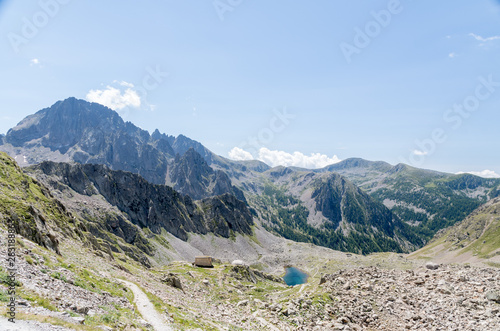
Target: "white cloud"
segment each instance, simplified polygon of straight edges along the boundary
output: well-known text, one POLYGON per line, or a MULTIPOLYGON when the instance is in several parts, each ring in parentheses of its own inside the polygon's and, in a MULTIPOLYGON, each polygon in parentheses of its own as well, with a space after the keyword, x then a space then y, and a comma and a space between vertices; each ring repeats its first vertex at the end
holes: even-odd
POLYGON ((459 172, 456 174, 462 174, 466 173, 471 174, 485 178, 500 178, 500 175, 491 170, 485 170, 483 171, 479 171, 481 172, 473 171, 459 172))
POLYGON ((248 160, 257 159, 273 167, 281 165, 282 166, 293 166, 311 169, 321 168, 331 164, 337 163, 341 161, 336 155, 329 157, 326 155, 318 153, 313 153, 309 156, 297 151, 291 154, 283 151, 271 150, 261 147, 256 158, 250 153, 240 148, 236 147, 229 152, 229 158, 236 160, 248 160))
POLYGON ((113 83, 116 83, 120 85, 121 86, 132 88, 134 87, 134 84, 126 82, 127 81, 122 81, 114 80, 113 83))
POLYGON ((454 58, 458 55, 456 53, 452 52, 451 53, 450 52, 448 56, 451 58, 454 58))
POLYGON ((487 42, 496 40, 500 40, 500 36, 496 36, 488 37, 485 38, 479 35, 477 35, 473 33, 469 33, 468 35, 474 38, 479 41, 483 42, 487 42))
POLYGON ((422 156, 424 156, 428 154, 428 152, 418 150, 414 150, 412 153, 415 155, 422 156))
POLYGON ((235 161, 249 160, 253 160, 254 158, 251 153, 248 152, 240 148, 236 147, 234 147, 228 154, 230 159, 237 160, 235 161))
POLYGON ((40 65, 40 63, 39 59, 35 58, 34 58, 30 60, 30 66, 36 65, 40 65))
POLYGON ((108 85, 106 89, 98 90, 91 90, 87 93, 86 97, 87 101, 99 103, 110 108, 114 110, 119 110, 128 107, 140 108, 141 104, 141 99, 137 92, 132 89, 133 85, 129 83, 121 81, 123 82, 116 82, 123 87, 127 87, 126 89, 122 88, 118 88, 108 85))

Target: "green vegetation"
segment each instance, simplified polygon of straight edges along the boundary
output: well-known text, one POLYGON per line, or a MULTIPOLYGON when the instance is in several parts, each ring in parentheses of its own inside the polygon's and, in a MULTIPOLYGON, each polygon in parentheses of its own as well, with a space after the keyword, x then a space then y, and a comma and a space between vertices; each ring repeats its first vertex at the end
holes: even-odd
MULTIPOLYGON (((285 194, 285 189, 281 189, 269 184, 264 187, 263 195, 254 197, 254 203, 260 207, 263 218, 267 220, 269 224, 264 224, 264 228, 285 238, 299 242, 311 243, 337 250, 365 254, 384 251, 403 252, 399 244, 388 235, 381 233, 368 234, 361 224, 354 223, 353 226, 355 231, 351 231, 347 236, 343 234, 341 229, 335 227, 333 223, 326 223, 318 228, 311 226, 307 221, 309 213, 308 209, 303 205, 301 201, 291 196, 285 194)), ((397 233, 413 242, 418 242, 419 238, 413 234, 411 227, 401 222, 401 230, 397 233)), ((357 202, 353 202, 353 208, 350 209, 349 219, 356 220, 363 218, 365 212, 357 202)), ((346 199, 349 201, 355 201, 355 199, 346 199)))
POLYGON ((67 281, 66 277, 59 272, 54 272, 56 273, 52 273, 51 276, 52 277, 56 279, 58 279, 64 282, 68 282, 67 281))
POLYGON ((391 175, 383 181, 385 187, 372 192, 371 196, 381 202, 387 199, 398 202, 392 209, 393 213, 411 224, 415 224, 414 233, 425 242, 429 240, 441 229, 451 226, 463 220, 473 211, 486 201, 487 195, 494 196, 500 184, 500 179, 487 179, 467 174, 457 175, 448 175, 406 166, 404 170, 391 175), (478 193, 473 197, 466 194, 473 191, 482 192, 482 194, 478 193))
POLYGON ((46 232, 39 229, 39 224, 44 224, 50 228, 58 228, 62 233, 71 236, 72 232, 71 227, 72 219, 71 215, 65 211, 64 207, 59 202, 52 198, 48 190, 30 177, 24 174, 14 160, 4 153, 0 151, 0 221, 12 220, 17 232, 31 240, 39 244, 44 245, 48 242, 52 243, 52 249, 57 250, 57 242, 53 240, 46 232))
POLYGON ((73 284, 90 291, 101 294, 104 292, 110 293, 112 296, 116 296, 125 297, 131 301, 133 300, 133 294, 124 287, 124 286, 117 282, 112 281, 107 278, 102 277, 98 276, 83 268, 78 267, 74 272, 76 273, 76 277, 73 284))
POLYGON ((24 289, 20 292, 20 296, 24 299, 29 301, 38 306, 40 306, 52 311, 57 311, 57 309, 47 297, 44 297, 39 295, 33 291, 31 290, 24 289))
POLYGON ((424 190, 415 190, 415 187, 409 183, 397 185, 397 189, 381 189, 372 194, 374 198, 380 201, 387 199, 402 202, 419 209, 425 210, 427 214, 416 212, 412 209, 402 206, 397 206, 391 210, 402 219, 409 222, 419 222, 415 229, 416 233, 427 241, 439 230, 454 224, 462 220, 466 217, 474 210, 481 205, 481 201, 462 195, 454 193, 450 188, 440 182, 436 182, 435 187, 427 188, 424 190), (426 215, 433 215, 433 218, 426 215))
POLYGON ((34 263, 34 260, 30 257, 32 256, 26 255, 25 258, 26 262, 31 265, 35 264, 34 263))
MULTIPOLYGON (((5 272, 1 266, 0 269, 0 284, 6 285, 10 285, 10 280, 9 275, 6 271, 5 272)), ((15 286, 19 287, 23 285, 21 283, 20 281, 16 279, 15 282, 15 286)))
POLYGON ((500 254, 500 217, 497 215, 500 214, 500 202, 493 201, 479 208, 461 222, 451 227, 434 239, 431 243, 414 254, 416 258, 426 259, 448 250, 453 256, 457 256, 468 253, 481 259, 490 259, 500 254))
POLYGON ((5 291, 2 289, 0 289, 0 302, 8 302, 10 300, 10 296, 8 295, 7 291, 5 291))

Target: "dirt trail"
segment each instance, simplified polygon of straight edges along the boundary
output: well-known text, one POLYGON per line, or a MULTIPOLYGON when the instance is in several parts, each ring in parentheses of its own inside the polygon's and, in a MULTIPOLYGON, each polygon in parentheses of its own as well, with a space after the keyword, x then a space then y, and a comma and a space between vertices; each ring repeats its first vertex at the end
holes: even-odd
POLYGON ((136 285, 130 282, 123 280, 118 280, 131 289, 134 295, 134 301, 139 311, 139 312, 146 321, 151 324, 156 331, 174 331, 170 326, 155 309, 154 306, 144 292, 136 285))

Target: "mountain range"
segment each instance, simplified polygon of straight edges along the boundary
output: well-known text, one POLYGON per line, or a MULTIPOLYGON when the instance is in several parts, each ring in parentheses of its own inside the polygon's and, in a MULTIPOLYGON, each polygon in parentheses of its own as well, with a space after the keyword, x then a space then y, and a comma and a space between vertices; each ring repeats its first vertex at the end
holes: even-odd
POLYGON ((9 154, 31 176, 57 194, 62 205, 77 217, 92 236, 105 241, 108 248, 129 251, 131 256, 148 264, 146 255, 153 256, 156 252, 147 241, 152 238, 160 242, 163 231, 183 241, 190 241, 190 234, 203 235, 210 234, 230 240, 241 236, 250 240, 256 229, 296 241, 306 242, 339 250, 365 254, 380 251, 409 252, 421 247, 440 230, 462 221, 478 207, 499 195, 500 180, 483 178, 467 174, 457 175, 415 168, 404 164, 393 165, 359 159, 348 159, 321 169, 310 170, 291 167, 271 167, 259 161, 235 161, 216 155, 199 143, 182 135, 175 137, 155 131, 151 134, 122 119, 116 112, 99 104, 68 98, 27 117, 0 139, 0 150, 9 154), (84 202, 99 206, 99 213, 93 208, 86 208, 84 202))

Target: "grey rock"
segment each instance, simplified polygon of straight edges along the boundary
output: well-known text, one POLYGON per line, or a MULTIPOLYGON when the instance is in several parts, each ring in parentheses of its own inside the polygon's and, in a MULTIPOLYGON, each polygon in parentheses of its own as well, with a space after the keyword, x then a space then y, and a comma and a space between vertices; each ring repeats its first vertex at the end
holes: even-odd
POLYGON ((249 300, 241 300, 243 301, 239 301, 236 306, 238 307, 245 306, 249 304, 249 300))
POLYGON ((439 268, 439 265, 433 262, 427 262, 426 265, 425 265, 427 269, 431 270, 435 270, 439 268))
POLYGON ((493 301, 499 303, 500 303, 500 296, 496 291, 490 290, 485 293, 485 298, 491 301, 493 301))
POLYGON ((83 314, 83 315, 87 315, 88 313, 92 308, 87 306, 80 306, 75 309, 76 313, 83 314))
POLYGON ((147 254, 152 254, 144 238, 138 235, 138 230, 132 225, 147 226, 153 233, 160 234, 162 228, 183 240, 187 240, 189 232, 201 234, 213 233, 229 239, 231 231, 252 235, 253 218, 247 205, 233 195, 229 194, 203 199, 197 204, 188 196, 183 196, 168 186, 151 184, 139 175, 121 171, 114 171, 102 165, 90 164, 81 165, 47 162, 43 162, 29 170, 33 175, 46 184, 55 188, 67 186, 81 194, 86 195, 89 187, 94 188, 92 194, 100 194, 111 204, 127 215, 129 220, 119 216, 111 215, 105 220, 106 224, 99 225, 93 222, 90 232, 97 237, 101 236, 102 230, 110 231, 139 247, 147 254))
POLYGON ((181 290, 183 290, 182 284, 178 276, 172 273, 168 273, 162 277, 161 281, 172 287, 177 288, 181 290))
MULTIPOLYGON (((121 170, 139 174, 151 183, 159 184, 172 183, 179 192, 190 195, 195 200, 228 193, 246 202, 242 191, 232 185, 228 175, 220 170, 213 170, 208 163, 215 162, 223 163, 201 144, 184 136, 173 137, 162 134, 157 130, 152 134, 122 119, 116 112, 102 105, 72 98, 68 98, 27 117, 0 139, 0 145, 9 144, 11 149, 22 150, 22 154, 26 156, 27 166, 49 160, 58 161, 72 161, 83 164, 103 164, 114 170, 121 170), (40 152, 47 149, 51 152, 40 152)), ((92 187, 87 192, 91 193, 92 187)))

